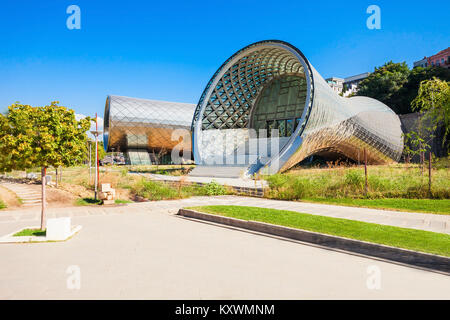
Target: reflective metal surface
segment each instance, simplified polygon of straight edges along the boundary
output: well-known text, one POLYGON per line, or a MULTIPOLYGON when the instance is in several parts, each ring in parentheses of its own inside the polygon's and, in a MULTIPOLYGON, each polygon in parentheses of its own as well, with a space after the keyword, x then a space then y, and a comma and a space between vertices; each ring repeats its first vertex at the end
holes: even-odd
POLYGON ((342 155, 357 161, 362 159, 362 152, 366 148, 369 163, 386 163, 399 160, 403 149, 402 133, 398 116, 384 104, 376 100, 364 97, 344 98, 337 95, 311 65, 299 50, 286 42, 278 41, 262 41, 246 47, 229 58, 216 72, 207 85, 196 108, 192 124, 194 160, 198 164, 216 164, 221 154, 236 159, 237 150, 244 148, 248 167, 247 175, 262 170, 269 174, 286 170, 313 154, 331 155, 342 155), (245 146, 254 139, 261 140, 258 131, 254 135, 251 129, 278 130, 279 137, 271 145, 278 144, 276 148, 271 147, 271 153, 261 149, 251 150, 245 146), (248 157, 252 153, 256 153, 255 157, 248 157))
MULTIPOLYGON (((134 152, 128 157, 138 159, 138 162, 148 162, 148 155, 142 154, 142 150, 157 152, 162 149, 170 151, 180 142, 176 141, 172 141, 172 134, 174 130, 180 129, 190 130, 193 115, 195 108, 194 104, 171 102, 149 100, 118 96, 111 95, 107 97, 104 116, 104 144, 105 150, 110 151, 129 151, 134 152)), ((190 144, 184 150, 190 149, 190 144)))
POLYGON ((148 100, 108 95, 105 108, 104 123, 104 146, 107 151, 129 151, 129 157, 140 163, 150 161, 145 152, 154 152, 162 149, 170 151, 180 142, 171 140, 175 129, 186 129, 188 138, 184 142, 184 151, 193 151, 195 164, 238 165, 245 167, 247 176, 259 171, 270 174, 286 170, 312 155, 322 155, 330 158, 341 156, 358 161, 363 161, 363 149, 367 151, 369 164, 381 164, 399 160, 403 149, 402 131, 399 118, 389 107, 374 99, 363 97, 344 98, 336 94, 298 49, 286 42, 271 40, 254 43, 240 50, 228 59, 215 73, 205 88, 197 105, 148 100), (192 132, 192 146, 189 136, 192 132))

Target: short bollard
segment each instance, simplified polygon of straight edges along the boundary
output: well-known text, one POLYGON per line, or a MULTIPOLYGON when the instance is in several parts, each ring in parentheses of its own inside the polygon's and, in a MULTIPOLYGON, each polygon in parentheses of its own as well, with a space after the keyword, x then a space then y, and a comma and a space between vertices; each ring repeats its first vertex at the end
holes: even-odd
POLYGON ((47 240, 65 240, 70 236, 71 232, 71 218, 69 217, 64 217, 62 218, 58 218, 48 219, 47 222, 46 236, 47 240))

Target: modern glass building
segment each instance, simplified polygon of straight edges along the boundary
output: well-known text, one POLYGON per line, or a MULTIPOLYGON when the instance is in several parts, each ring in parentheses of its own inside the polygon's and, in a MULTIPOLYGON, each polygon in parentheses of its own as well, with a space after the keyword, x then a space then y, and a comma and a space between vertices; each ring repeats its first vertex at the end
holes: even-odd
MULTIPOLYGON (((110 95, 107 97, 104 116, 104 147, 106 151, 125 152, 126 158, 126 162, 130 164, 149 164, 154 163, 159 160, 159 162, 170 162, 170 151, 180 142, 176 141, 172 141, 172 135, 175 130, 179 129, 190 130, 193 114, 196 106, 192 104, 149 100, 110 95)), ((185 139, 189 142, 183 146, 185 150, 190 151, 190 139, 185 139)))
POLYGON ((160 105, 160 102, 112 96, 108 97, 105 112, 105 147, 110 151, 112 147, 119 147, 123 150, 145 149, 149 150, 162 146, 169 149, 173 146, 161 132, 178 128, 189 128, 192 138, 192 152, 195 163, 201 166, 237 166, 243 174, 250 175, 256 172, 273 173, 286 170, 312 155, 318 155, 328 158, 346 157, 357 161, 362 159, 363 150, 366 149, 369 163, 378 164, 399 161, 403 148, 402 132, 399 118, 389 107, 374 99, 363 97, 344 98, 336 94, 298 49, 286 42, 270 40, 255 43, 240 50, 228 59, 214 74, 204 90, 197 106, 186 104, 160 105))

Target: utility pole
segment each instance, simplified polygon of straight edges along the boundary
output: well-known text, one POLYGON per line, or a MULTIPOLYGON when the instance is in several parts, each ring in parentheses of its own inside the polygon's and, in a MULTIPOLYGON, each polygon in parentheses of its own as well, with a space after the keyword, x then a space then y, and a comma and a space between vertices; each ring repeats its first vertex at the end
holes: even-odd
MULTIPOLYGON (((98 138, 97 140, 97 135, 95 135, 95 172, 94 178, 95 196, 95 200, 97 200, 97 195, 98 189, 97 191, 98 185, 98 178, 97 174, 98 166, 98 157, 97 148, 97 144, 98 138)), ((96 115, 96 132, 97 130, 97 113, 96 115)))
POLYGON ((88 164, 89 172, 89 180, 88 185, 90 185, 91 181, 91 166, 92 168, 91 163, 91 143, 92 142, 88 141, 89 149, 89 166, 88 164))
POLYGON ((41 170, 41 181, 42 185, 41 186, 42 194, 41 213, 41 229, 42 231, 45 230, 46 226, 46 179, 46 167, 42 167, 41 170))
POLYGON ((96 135, 96 173, 97 177, 96 184, 96 195, 97 195, 99 179, 99 167, 98 150, 98 134, 99 136, 98 129, 98 117, 96 112, 96 130, 97 134, 96 135))

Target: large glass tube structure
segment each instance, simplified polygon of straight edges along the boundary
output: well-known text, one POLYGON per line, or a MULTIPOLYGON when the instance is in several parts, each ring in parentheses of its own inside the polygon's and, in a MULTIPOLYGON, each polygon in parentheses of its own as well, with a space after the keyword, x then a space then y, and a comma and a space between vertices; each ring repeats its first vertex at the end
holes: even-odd
POLYGON ((361 160, 364 149, 370 164, 380 164, 398 161, 403 149, 402 131, 399 118, 390 108, 377 100, 365 97, 344 98, 335 93, 299 50, 286 42, 270 40, 255 43, 244 48, 233 55, 217 70, 207 85, 196 108, 192 124, 194 160, 198 164, 229 164, 226 160, 220 160, 221 155, 247 167, 246 174, 252 174, 258 171, 270 174, 287 170, 309 156, 317 154, 330 157, 339 155, 356 161, 361 160), (261 141, 265 139, 264 134, 268 134, 269 143, 261 147, 261 141))
POLYGON ((238 166, 246 176, 259 172, 271 174, 287 170, 312 155, 319 155, 328 158, 347 158, 362 162, 364 151, 370 164, 383 164, 400 160, 403 148, 401 124, 398 116, 386 105, 374 99, 360 96, 345 98, 336 94, 309 62, 299 49, 286 42, 275 40, 268 40, 255 43, 241 49, 224 62, 211 78, 201 96, 197 105, 130 98, 117 96, 108 96, 105 108, 104 125, 105 149, 146 154, 163 148, 171 151, 178 142, 171 139, 172 132, 177 129, 186 129, 189 142, 185 141, 184 150, 192 151, 195 164, 202 166, 238 166))

